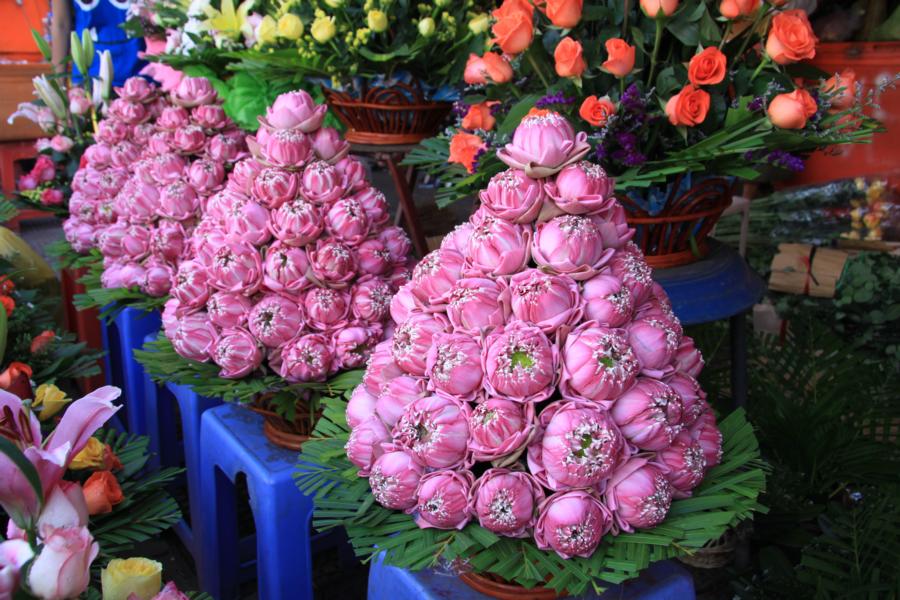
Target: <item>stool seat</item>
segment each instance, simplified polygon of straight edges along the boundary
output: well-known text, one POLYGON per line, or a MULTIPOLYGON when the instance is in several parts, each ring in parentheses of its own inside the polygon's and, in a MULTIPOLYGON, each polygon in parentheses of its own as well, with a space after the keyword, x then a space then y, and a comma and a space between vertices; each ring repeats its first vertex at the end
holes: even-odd
MULTIPOLYGON (((441 600, 451 598, 455 600, 489 600, 489 597, 473 589, 452 573, 428 569, 415 572, 383 564, 383 554, 379 554, 370 567, 368 591, 368 600, 441 600)), ((577 597, 582 600, 617 600, 626 598, 630 600, 692 600, 696 597, 690 572, 674 561, 661 561, 650 565, 638 578, 611 587, 600 596, 592 591, 577 597)), ((528 598, 527 591, 523 590, 523 600, 528 598)))

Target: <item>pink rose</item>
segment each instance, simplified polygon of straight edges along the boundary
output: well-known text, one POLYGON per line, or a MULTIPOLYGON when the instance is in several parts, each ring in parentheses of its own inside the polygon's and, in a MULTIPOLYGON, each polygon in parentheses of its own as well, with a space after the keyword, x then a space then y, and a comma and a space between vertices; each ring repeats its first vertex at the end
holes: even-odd
POLYGON ((386 247, 394 264, 400 264, 405 263, 411 251, 411 242, 406 232, 398 227, 391 226, 385 228, 378 234, 378 238, 386 247))
POLYGON ((381 420, 373 416, 363 420, 353 425, 348 440, 344 446, 348 460, 359 468, 358 475, 362 477, 368 477, 373 464, 384 453, 383 445, 391 441, 390 433, 381 420))
POLYGON ((481 526, 494 533, 508 537, 520 538, 528 536, 537 519, 538 507, 545 499, 544 491, 535 479, 528 473, 501 468, 492 468, 485 471, 472 487, 470 495, 470 510, 478 519, 481 526))
POLYGON ((213 255, 208 275, 210 284, 221 291, 236 292, 249 296, 256 292, 262 283, 263 270, 259 254, 255 248, 247 243, 233 241, 224 244, 216 249, 213 255))
POLYGON ((538 326, 547 334, 553 333, 562 325, 575 323, 581 318, 583 304, 578 284, 568 276, 549 275, 535 269, 527 269, 511 276, 509 286, 509 295, 512 314, 524 322, 538 326))
POLYGON ((345 327, 333 334, 332 341, 337 361, 342 369, 354 369, 364 366, 373 348, 381 336, 383 330, 379 324, 368 327, 356 325, 345 327))
POLYGON ((644 373, 653 377, 660 377, 672 370, 671 363, 680 343, 679 331, 668 320, 656 319, 637 319, 627 326, 629 344, 631 345, 644 373))
POLYGON ((377 397, 384 391, 391 380, 404 374, 403 370, 394 361, 392 353, 392 340, 388 339, 379 343, 369 358, 363 378, 363 383, 369 393, 377 397))
POLYGON ((290 129, 295 128, 305 133, 309 133, 319 129, 327 111, 327 105, 317 105, 309 94, 301 90, 281 94, 267 110, 265 119, 260 121, 270 127, 278 129, 290 129))
POLYGON ((341 199, 334 202, 325 215, 325 226, 331 236, 351 246, 358 246, 367 236, 369 232, 369 222, 365 211, 359 203, 352 199, 341 199))
POLYGON ((613 476, 605 493, 606 505, 613 513, 617 528, 631 533, 634 529, 648 529, 660 524, 665 519, 671 505, 672 495, 672 487, 662 469, 643 458, 633 458, 619 468, 613 476))
POLYGON ((706 462, 707 469, 714 467, 721 463, 723 453, 722 446, 723 440, 721 432, 717 426, 715 417, 711 410, 708 410, 700 415, 690 429, 690 433, 693 440, 697 441, 701 445, 706 462))
POLYGON ((34 552, 27 540, 19 539, 8 539, 0 544, 0 598, 12 598, 19 587, 20 570, 34 557, 34 552))
POLYGON ((346 284, 355 277, 357 267, 355 254, 350 247, 336 240, 331 240, 321 237, 317 242, 315 248, 309 252, 309 261, 312 273, 318 280, 332 284, 346 284))
POLYGON ((691 491, 700 484, 704 476, 706 468, 706 459, 702 447, 698 441, 692 439, 689 431, 683 430, 676 436, 671 445, 657 453, 657 460, 668 469, 666 476, 671 485, 674 498, 686 498, 691 496, 691 491))
POLYGON ((307 293, 304 300, 309 326, 321 331, 331 331, 346 324, 346 320, 348 316, 350 300, 349 295, 345 292, 329 288, 312 287, 307 293))
MULTIPOLYGON (((382 192, 372 187, 368 187, 354 193, 350 198, 355 201, 365 210, 368 221, 373 229, 382 227, 387 224, 390 219, 389 208, 387 200, 382 192)), ((410 253, 408 251, 402 254, 404 258, 410 253)))
POLYGON ((312 143, 313 149, 318 157, 323 160, 333 164, 343 158, 349 151, 349 143, 345 141, 335 129, 330 127, 323 127, 312 133, 312 143))
POLYGON ((603 265, 607 263, 613 255, 614 250, 603 246, 601 234, 594 221, 584 216, 563 215, 537 225, 532 245, 532 255, 535 261, 542 269, 553 273, 570 275, 575 280, 582 281, 593 277, 603 265))
POLYGON ((249 312, 247 317, 249 331, 266 347, 275 348, 287 342, 297 334, 303 328, 304 318, 301 305, 278 294, 266 294, 249 312))
POLYGON ((210 353, 213 362, 220 367, 219 376, 223 378, 236 379, 246 376, 259 367, 263 358, 263 354, 256 339, 244 329, 236 328, 223 331, 214 345, 210 353))
POLYGON ((534 527, 534 539, 539 549, 555 551, 562 559, 569 559, 577 556, 588 558, 594 553, 602 538, 612 528, 612 518, 609 511, 595 495, 589 491, 579 490, 557 492, 542 502, 539 508, 539 516, 534 527))
POLYGON ((356 249, 359 271, 364 274, 377 275, 382 275, 392 268, 390 253, 382 242, 378 238, 365 239, 356 249))
POLYGON ((429 389, 470 401, 481 387, 483 374, 481 363, 481 346, 477 339, 463 333, 438 333, 433 336, 431 346, 427 353, 425 374, 429 381, 429 389))
POLYGON ((528 264, 530 257, 529 248, 532 234, 529 226, 515 224, 492 216, 485 211, 479 211, 470 220, 474 227, 469 239, 465 256, 466 270, 492 277, 512 274, 521 270, 528 264))
POLYGON ((469 506, 469 494, 474 481, 474 475, 468 470, 453 471, 449 470, 440 470, 428 474, 421 478, 417 492, 416 505, 406 511, 415 514, 415 522, 420 528, 463 529, 470 519, 469 506))
POLYGON ((184 77, 172 94, 172 100, 177 105, 189 108, 205 104, 210 104, 216 101, 217 94, 211 83, 207 79, 200 77, 184 77))
POLYGON ((320 334, 309 334, 298 337, 286 343, 282 348, 280 355, 281 361, 280 375, 290 382, 300 382, 323 381, 336 370, 333 351, 326 337, 320 334))
POLYGON ((417 399, 427 396, 426 382, 423 378, 406 375, 402 375, 392 379, 386 383, 383 390, 377 397, 375 405, 375 413, 387 426, 393 428, 403 415, 407 407, 417 399))
MULTIPOLYGON (((364 385, 359 385, 353 391, 347 405, 346 412, 346 419, 349 426, 354 429, 365 421, 376 416, 375 410, 376 404, 376 397, 369 393, 364 385)), ((385 429, 384 442, 390 441, 390 435, 385 429)))
POLYGON ((485 189, 478 194, 484 208, 496 217, 515 223, 532 223, 538 216, 543 205, 544 197, 544 192, 540 182, 527 176, 523 171, 515 169, 509 169, 493 176, 485 189))
POLYGON ((642 450, 657 451, 669 446, 681 430, 683 407, 681 399, 673 389, 658 380, 642 377, 615 401, 610 410, 610 414, 628 441, 642 450))
POLYGON ((172 341, 175 350, 182 356, 189 359, 204 362, 208 360, 219 333, 210 321, 207 312, 200 311, 195 313, 184 315, 176 329, 172 341))
POLYGON ((447 316, 456 331, 475 335, 503 325, 510 313, 509 301, 506 286, 502 281, 483 278, 463 278, 454 282, 448 294, 447 316))
POLYGON ((271 212, 269 227, 273 235, 285 244, 293 246, 303 246, 317 239, 324 229, 324 222, 321 214, 315 205, 302 198, 298 198, 280 205, 278 209, 271 212))
POLYGON ((558 373, 559 356, 556 345, 550 343, 546 335, 538 328, 519 321, 513 321, 492 331, 485 339, 483 355, 484 385, 489 393, 521 402, 546 400, 553 392, 558 373))
POLYGON ((155 259, 149 259, 145 265, 145 270, 144 279, 141 286, 143 292, 152 297, 162 297, 168 294, 170 290, 174 273, 172 268, 163 262, 155 259))
POLYGON ((674 365, 676 369, 696 378, 702 370, 705 363, 699 351, 695 346, 692 337, 683 336, 674 357, 674 365))
POLYGON ((266 142, 262 150, 263 158, 274 166, 293 167, 303 166, 311 158, 312 150, 309 137, 301 132, 289 130, 277 130, 267 137, 266 142))
POLYGON ((381 322, 387 318, 391 304, 392 291, 389 285, 383 280, 371 277, 367 278, 363 277, 352 287, 350 307, 354 318, 367 322, 381 322))
POLYGON ((451 250, 438 249, 429 253, 416 265, 412 275, 413 292, 424 302, 430 305, 438 305, 444 303, 451 289, 461 278, 464 258, 461 254, 451 250))
POLYGON ((612 274, 620 279, 630 292, 635 306, 641 305, 650 295, 653 283, 652 270, 647 264, 643 254, 637 246, 630 242, 621 249, 616 251, 609 263, 612 274))
MULTIPOLYGON (((214 325, 224 330, 238 328, 246 326, 251 309, 253 305, 249 298, 241 294, 224 292, 217 292, 209 296, 206 306, 209 318, 214 325)), ((259 338, 258 334, 253 331, 252 323, 249 329, 259 338)))
POLYGON ((520 403, 502 398, 490 397, 475 407, 469 419, 469 428, 470 432, 469 447, 475 461, 490 461, 497 466, 506 466, 515 463, 536 432, 535 408, 533 403, 520 403))
POLYGON ((416 492, 420 481, 424 473, 424 467, 413 459, 413 455, 409 452, 400 450, 386 452, 377 458, 373 464, 368 478, 373 496, 377 502, 386 508, 393 510, 405 510, 416 505, 416 492))
POLYGON ((275 209, 296 198, 300 188, 300 176, 296 173, 274 167, 269 167, 261 170, 252 181, 252 197, 267 208, 275 209))
POLYGON ((80 87, 74 86, 68 89, 67 95, 69 102, 69 110, 76 115, 84 115, 91 109, 93 105, 85 90, 80 87))
POLYGON ((546 184, 547 195, 551 198, 559 209, 568 214, 579 215, 589 213, 594 213, 608 206, 613 201, 614 182, 599 165, 586 161, 581 161, 563 168, 554 179, 546 184))
POLYGON ((630 321, 633 311, 633 300, 629 289, 616 277, 607 271, 599 274, 584 282, 582 294, 585 302, 584 315, 586 319, 596 321, 602 326, 614 328, 621 327, 630 321))
POLYGON ((567 164, 573 162, 585 155, 590 148, 584 132, 575 133, 570 123, 558 113, 544 110, 535 110, 524 118, 514 132, 511 142, 498 152, 498 157, 510 167, 522 169, 531 177, 545 177, 558 171, 567 164))
POLYGON ((468 454, 467 446, 469 434, 468 421, 471 410, 467 404, 454 398, 438 395, 417 399, 407 406, 399 421, 393 426, 392 435, 396 446, 409 450, 416 461, 424 466, 436 469, 455 468, 465 465, 468 454))
POLYGON ((209 289, 206 268, 198 262, 189 260, 181 263, 175 275, 170 294, 183 305, 196 308, 203 306, 209 297, 209 289))
POLYGON ((51 529, 43 539, 41 550, 32 563, 28 573, 28 588, 39 598, 47 600, 62 600, 79 596, 85 591, 90 582, 90 567, 99 552, 99 547, 85 526, 51 529))
POLYGON ((420 376, 426 375, 427 356, 435 335, 449 331, 450 325, 445 316, 441 314, 425 313, 412 313, 406 321, 398 325, 394 333, 392 344, 392 355, 398 366, 407 373, 420 376))

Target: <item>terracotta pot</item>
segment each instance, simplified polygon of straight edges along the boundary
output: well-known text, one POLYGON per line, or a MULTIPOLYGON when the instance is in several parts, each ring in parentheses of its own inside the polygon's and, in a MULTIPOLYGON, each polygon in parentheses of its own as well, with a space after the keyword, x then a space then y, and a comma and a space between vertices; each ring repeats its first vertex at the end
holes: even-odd
POLYGON ((499 600, 552 600, 563 597, 567 594, 561 594, 550 588, 542 587, 526 588, 519 585, 510 583, 495 575, 487 573, 481 574, 472 572, 460 573, 459 578, 471 588, 483 594, 499 600))
POLYGON ((310 413, 305 400, 298 400, 297 414, 304 416, 299 417, 292 422, 287 420, 276 413, 271 407, 269 402, 270 394, 263 394, 247 407, 264 417, 263 432, 267 439, 274 445, 291 450, 299 451, 305 441, 309 439, 314 426, 306 416, 310 413))

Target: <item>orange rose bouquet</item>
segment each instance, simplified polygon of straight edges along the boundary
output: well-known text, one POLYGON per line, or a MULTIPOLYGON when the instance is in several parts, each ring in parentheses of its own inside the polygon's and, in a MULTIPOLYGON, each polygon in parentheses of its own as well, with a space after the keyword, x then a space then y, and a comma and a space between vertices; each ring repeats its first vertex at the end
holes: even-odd
MULTIPOLYGON (((864 95, 852 72, 822 73, 806 62, 815 56, 818 39, 805 12, 771 0, 604 0, 498 0, 490 21, 491 40, 483 52, 470 54, 463 75, 466 93, 456 109, 457 123, 441 135, 424 142, 406 161, 439 177, 445 185, 438 187, 438 203, 445 204, 474 193, 505 167, 496 156, 522 118, 533 108, 553 110, 566 116, 586 137, 592 148, 589 157, 616 179, 616 189, 640 200, 652 195, 641 190, 664 187, 692 175, 714 175, 752 180, 775 169, 798 170, 812 151, 837 144, 867 142, 880 125, 864 113, 878 89, 864 95)), ((668 194, 658 194, 662 199, 641 206, 652 213, 663 209, 668 194)))

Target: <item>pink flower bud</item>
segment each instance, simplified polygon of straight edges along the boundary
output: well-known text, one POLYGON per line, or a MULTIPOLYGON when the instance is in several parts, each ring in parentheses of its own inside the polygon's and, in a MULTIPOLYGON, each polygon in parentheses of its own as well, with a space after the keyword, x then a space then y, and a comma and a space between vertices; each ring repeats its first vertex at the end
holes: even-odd
POLYGON ((188 179, 191 185, 196 189, 202 192, 208 193, 218 188, 223 183, 225 176, 224 166, 220 163, 204 159, 195 161, 190 167, 188 171, 188 179))
POLYGON ((701 483, 706 470, 706 460, 702 447, 699 442, 692 439, 689 431, 683 430, 676 437, 671 446, 664 449, 657 453, 657 460, 668 469, 666 476, 672 487, 673 498, 686 498, 691 496, 691 491, 701 483))
POLYGON ((390 283, 393 289, 398 289, 411 281, 412 273, 412 265, 416 262, 411 256, 407 264, 395 265, 387 275, 387 279, 390 283))
POLYGON ((520 538, 528 536, 537 519, 538 507, 545 499, 544 491, 535 479, 528 473, 501 468, 492 468, 485 471, 472 487, 470 495, 470 510, 478 519, 481 526, 494 533, 508 537, 520 538))
POLYGON ((516 224, 491 216, 487 211, 479 211, 470 220, 474 227, 470 236, 465 254, 466 270, 470 272, 494 277, 504 275, 509 275, 523 269, 530 259, 529 247, 531 240, 531 227, 516 224))
POLYGON ((637 246, 632 243, 628 243, 621 249, 616 251, 609 263, 612 274, 619 278, 630 291, 635 306, 639 306, 645 302, 650 295, 653 282, 651 269, 647 264, 643 254, 637 246))
POLYGON ((372 466, 368 479, 374 499, 384 507, 393 510, 405 510, 416 505, 416 492, 419 483, 424 473, 424 467, 413 459, 413 455, 406 451, 401 450, 386 452, 376 459, 372 466))
POLYGON ((528 173, 540 176, 554 172, 566 164, 586 154, 590 147, 586 141, 586 134, 580 131, 577 135, 567 120, 558 113, 546 111, 540 111, 524 118, 514 132, 511 142, 498 152, 498 157, 509 166, 523 169, 528 173))
POLYGON ((88 165, 96 169, 103 169, 110 165, 111 161, 111 155, 110 146, 101 143, 99 144, 93 144, 86 149, 83 156, 88 165))
POLYGON ((169 298, 165 303, 161 315, 162 328, 167 338, 173 339, 176 330, 180 323, 182 316, 187 313, 187 310, 181 306, 177 299, 173 298, 169 298))
POLYGON ((394 264, 401 264, 405 263, 411 251, 411 242, 406 232, 398 227, 390 226, 382 230, 378 235, 378 239, 384 244, 388 251, 391 259, 394 264))
POLYGON ((219 376, 223 378, 236 379, 246 376, 260 366, 263 358, 263 354, 256 339, 246 330, 238 328, 223 331, 214 345, 210 353, 212 359, 220 368, 219 376))
POLYGON ((145 273, 144 280, 141 286, 142 291, 148 295, 154 297, 162 297, 168 295, 174 274, 173 269, 165 263, 151 258, 145 265, 145 273))
POLYGON ((427 354, 433 343, 433 339, 435 335, 449 331, 450 325, 444 315, 431 313, 412 313, 408 319, 397 327, 394 333, 392 345, 392 355, 398 366, 409 374, 421 376, 425 375, 427 354))
POLYGON ((390 433, 383 423, 377 417, 371 416, 353 425, 347 442, 344 447, 349 460, 359 468, 358 474, 361 478, 369 476, 373 463, 384 453, 382 445, 391 441, 390 433))
POLYGON ((206 152, 212 160, 230 163, 242 158, 245 152, 245 146, 243 141, 232 136, 222 134, 218 134, 209 139, 206 148, 206 152))
POLYGON ((362 189, 368 185, 366 169, 364 165, 357 159, 350 157, 345 157, 340 160, 334 165, 341 177, 341 185, 344 191, 348 193, 362 189))
POLYGON ((390 253, 382 242, 378 238, 373 238, 364 241, 357 247, 356 251, 358 262, 358 266, 360 273, 375 275, 382 275, 392 268, 390 253))
POLYGON ((454 398, 437 395, 418 399, 409 404, 400 419, 393 427, 392 434, 395 444, 410 451, 416 461, 425 466, 436 469, 455 468, 465 465, 468 453, 467 446, 469 433, 468 422, 471 410, 467 404, 454 398))
POLYGON ((74 86, 68 89, 69 109, 73 114, 80 115, 86 114, 93 107, 91 100, 83 88, 74 86))
POLYGON ((674 365, 677 370, 683 372, 692 377, 698 377, 705 363, 699 351, 695 346, 692 337, 683 336, 674 357, 674 365))
POLYGON ((677 330, 667 321, 656 319, 637 319, 627 326, 629 344, 631 345, 644 373, 653 377, 659 377, 672 370, 671 363, 680 343, 680 336, 677 330))
POLYGON ((412 293, 413 284, 409 281, 400 288, 390 301, 390 311, 391 319, 396 323, 401 323, 407 320, 410 314, 414 312, 434 312, 428 310, 428 306, 412 293))
POLYGON ((127 287, 123 278, 124 268, 124 264, 114 262, 104 266, 104 270, 101 276, 101 286, 104 288, 111 289, 127 287))
POLYGON ((331 236, 351 246, 357 246, 367 237, 369 230, 369 223, 365 210, 353 199, 340 199, 333 203, 325 216, 325 226, 331 236))
POLYGON ((226 184, 228 188, 246 195, 251 193, 256 177, 263 171, 263 166, 255 158, 246 158, 236 163, 232 172, 230 175, 226 184))
POLYGON ((447 316, 456 331, 476 335, 504 324, 510 312, 508 295, 505 291, 506 287, 502 280, 495 280, 479 278, 465 278, 456 280, 448 293, 447 316))
POLYGON ((112 117, 131 125, 143 122, 149 117, 146 107, 142 104, 128 101, 122 98, 118 98, 111 102, 108 109, 108 114, 112 117))
POLYGON ((702 449, 706 461, 706 465, 708 469, 720 464, 723 456, 722 446, 723 440, 721 432, 717 426, 715 417, 711 410, 708 410, 700 415, 690 429, 691 438, 699 443, 702 449))
POLYGON ((254 247, 246 243, 233 241, 222 245, 215 250, 209 270, 209 283, 220 291, 237 292, 249 296, 256 292, 262 283, 263 271, 259 253, 254 247))
POLYGON ((271 212, 269 228, 274 236, 285 244, 293 246, 303 246, 318 238, 324 229, 324 222, 318 207, 302 198, 298 198, 280 205, 278 209, 271 212))
POLYGON ((156 123, 159 129, 174 132, 189 125, 190 120, 190 116, 187 110, 180 106, 170 106, 163 109, 156 123))
POLYGON ((392 428, 400 419, 409 405, 416 400, 427 396, 426 382, 423 378, 406 375, 401 375, 389 381, 377 399, 375 405, 375 411, 377 415, 387 426, 392 428))
POLYGON ((443 237, 440 248, 452 250, 461 254, 465 254, 468 246, 468 242, 474 227, 471 221, 467 221, 457 225, 452 231, 443 237))
POLYGON ((138 261, 145 257, 150 251, 150 238, 151 234, 149 228, 139 225, 129 225, 121 241, 121 248, 123 255, 135 261, 138 261))
MULTIPOLYGON (((216 326, 224 330, 243 327, 247 325, 248 316, 253 306, 250 299, 240 294, 224 292, 216 292, 209 297, 206 307, 211 322, 216 326)), ((251 325, 251 333, 254 330, 251 325)))
POLYGON ((543 205, 545 195, 540 182, 525 175, 523 171, 515 169, 509 169, 493 176, 485 189, 478 194, 483 207, 492 214, 501 219, 515 223, 533 223, 537 218, 543 205))
POLYGON ((328 127, 322 127, 312 135, 312 141, 313 149, 318 157, 322 160, 333 164, 345 156, 349 150, 349 143, 342 139, 339 133, 334 128, 328 127))
POLYGON ((662 522, 668 513, 672 498, 672 487, 662 469, 643 458, 633 458, 618 469, 611 479, 605 495, 607 507, 613 512, 617 527, 623 531, 631 532, 634 528, 645 529, 654 527, 662 522))
POLYGON ((469 419, 469 428, 470 432, 469 447, 475 461, 491 461, 494 465, 504 466, 514 464, 537 432, 534 403, 520 403, 502 398, 490 397, 475 407, 469 419))
POLYGON ((322 238, 316 244, 315 249, 309 252, 309 262, 313 275, 321 281, 334 284, 347 283, 355 277, 357 267, 355 254, 348 246, 342 243, 322 238))
POLYGON ((173 153, 169 153, 156 157, 153 161, 152 170, 154 178, 159 185, 164 185, 180 181, 185 173, 187 168, 187 161, 182 157, 173 153))
POLYGON ((217 130, 225 128, 230 122, 230 120, 221 106, 209 104, 194 108, 190 115, 197 124, 205 129, 212 130, 217 130))
MULTIPOLYGON (((346 419, 351 429, 355 429, 363 422, 371 418, 376 417, 375 409, 376 405, 376 397, 369 393, 364 385, 359 385, 353 391, 347 405, 346 412, 346 419)), ((383 441, 386 442, 390 441, 390 436, 385 428, 383 441)))
POLYGON ((569 559, 577 556, 588 558, 594 553, 602 538, 612 528, 612 518, 609 511, 592 492, 582 490, 559 491, 544 500, 539 507, 539 516, 534 527, 534 537, 538 548, 544 550, 554 550, 562 559, 569 559))
POLYGON ((630 321, 633 310, 633 301, 630 291, 618 278, 607 271, 597 275, 584 282, 582 294, 585 302, 584 315, 586 319, 596 321, 602 326, 614 328, 621 327, 630 321))
POLYGON ((604 247, 598 226, 588 217, 572 215, 563 215, 537 225, 532 246, 532 255, 536 263, 546 271, 561 274, 568 274, 579 282, 593 277, 597 272, 612 257, 614 250, 604 247))
POLYGON ((119 143, 112 147, 111 152, 111 161, 114 166, 120 168, 127 169, 131 168, 132 164, 140 158, 141 152, 139 147, 129 142, 125 141, 119 143))
POLYGON ((363 383, 369 393, 376 397, 381 394, 391 380, 404 374, 403 370, 395 363, 392 353, 392 340, 388 339, 378 344, 369 359, 366 370, 363 377, 363 383))
POLYGON ((550 334, 557 330, 561 325, 576 323, 581 317, 583 305, 578 284, 568 276, 547 275, 535 269, 527 269, 512 276, 510 280, 509 295, 512 312, 515 317, 523 321, 540 327, 545 333, 550 334))
POLYGON ((339 330, 333 335, 332 341, 337 361, 342 369, 355 369, 364 366, 370 355, 373 348, 381 337, 383 331, 381 325, 376 324, 368 327, 357 325, 349 326, 339 330))
POLYGON ((302 328, 304 322, 302 308, 297 303, 277 294, 267 294, 250 310, 248 318, 248 326, 250 331, 261 343, 270 348, 275 348, 285 343, 296 335, 302 328))
POLYGON ((530 401, 535 402, 545 400, 553 393, 558 373, 559 357, 556 345, 550 343, 546 335, 538 328, 519 321, 513 321, 492 331, 485 340, 483 354, 484 384, 489 393, 521 402, 530 401))
POLYGON ((296 197, 300 188, 300 175, 280 168, 270 167, 261 170, 252 183, 252 197, 261 204, 271 209, 275 209, 292 200, 296 197))
POLYGON ((97 244, 97 236, 96 231, 93 225, 81 221, 70 219, 66 223, 71 225, 64 227, 66 238, 76 252, 83 253, 87 252, 97 244))
POLYGON ((160 219, 157 223, 156 227, 151 230, 150 247, 152 254, 165 261, 172 262, 176 262, 182 255, 185 249, 187 236, 182 225, 178 222, 165 219, 160 219))
POLYGON ((463 529, 470 519, 469 508, 469 494, 474 481, 474 475, 468 470, 453 471, 449 470, 440 470, 426 475, 421 479, 417 492, 417 504, 406 512, 415 512, 415 522, 420 528, 463 529))
POLYGON ((175 149, 183 153, 196 153, 204 147, 206 143, 206 136, 202 128, 196 125, 189 125, 175 131, 172 139, 172 143, 175 149))
POLYGON ((583 398, 596 401, 608 408, 613 400, 632 385, 640 370, 639 362, 628 342, 625 331, 601 327, 595 322, 589 321, 583 323, 571 332, 566 339, 562 352, 562 362, 563 366, 560 384, 560 389, 564 397, 583 398))
POLYGON ((185 220, 195 216, 199 208, 199 199, 194 188, 185 182, 181 181, 176 181, 166 186, 161 192, 159 206, 159 212, 161 216, 170 218, 176 220, 185 220))
POLYGON ((261 246, 265 244, 271 239, 272 235, 268 227, 270 213, 266 208, 254 202, 247 202, 235 207, 228 215, 224 221, 224 225, 229 234, 233 238, 254 246, 261 246))
POLYGON ((176 328, 172 342, 175 349, 182 357, 202 362, 209 360, 211 352, 215 344, 218 334, 215 328, 210 321, 208 316, 203 310, 195 313, 184 315, 176 328))
POLYGON ((267 110, 265 119, 263 123, 273 128, 280 129, 298 129, 303 132, 310 133, 320 128, 327 111, 327 105, 317 105, 309 94, 301 90, 281 94, 267 110))
POLYGON ((413 286, 413 292, 424 302, 430 305, 439 305, 445 302, 450 291, 462 275, 464 257, 455 251, 440 249, 428 253, 415 267, 412 278, 413 286))
POLYGON ((123 240, 127 233, 128 228, 128 224, 122 220, 104 229, 98 236, 98 245, 104 257, 110 257, 117 258, 123 256, 124 252, 122 245, 123 240))
POLYGON ((672 388, 658 380, 642 377, 637 380, 634 386, 620 396, 611 407, 610 414, 628 441, 642 450, 653 451, 661 450, 671 444, 675 437, 681 430, 683 407, 681 399, 672 388))
MULTIPOLYGON (((359 204, 365 210, 368 221, 373 229, 383 227, 390 219, 389 208, 387 200, 382 192, 372 187, 368 187, 353 194, 351 198, 359 204)), ((403 254, 404 258, 409 252, 403 254)))
POLYGON ((324 381, 328 376, 335 371, 337 366, 334 360, 334 353, 326 337, 320 334, 308 334, 287 342, 282 348, 280 357, 282 361, 279 374, 290 382, 324 381))
POLYGON ((217 94, 211 83, 206 78, 198 77, 184 77, 178 85, 172 94, 172 100, 177 105, 189 108, 205 104, 210 104, 216 101, 217 94))
POLYGON ((197 261, 190 260, 182 262, 179 266, 174 278, 171 294, 181 304, 188 307, 198 308, 204 305, 209 297, 208 275, 205 267, 197 261))
POLYGON ((160 156, 175 151, 173 142, 174 132, 160 131, 151 134, 146 144, 146 153, 150 156, 160 156))
POLYGON ((340 176, 336 168, 323 161, 314 161, 307 165, 300 178, 300 191, 305 199, 319 205, 325 205, 326 210, 332 202, 340 198, 343 192, 340 182, 340 176))
POLYGON ((627 223, 625 210, 619 202, 613 202, 608 208, 604 209, 598 214, 594 220, 600 232, 604 247, 618 250, 624 247, 633 237, 635 233, 635 229, 631 228, 627 223))
POLYGON ((388 316, 391 303, 392 291, 390 287, 384 280, 377 278, 364 278, 359 279, 352 289, 350 307, 354 318, 371 323, 384 321, 388 316))
POLYGON ((614 190, 614 182, 599 165, 586 161, 581 161, 563 168, 557 175, 555 179, 546 184, 547 193, 553 200, 559 209, 569 214, 578 215, 596 212, 608 206, 612 201, 614 190))
POLYGON ((312 154, 311 144, 308 136, 301 132, 289 130, 277 130, 267 137, 266 143, 262 151, 264 159, 275 166, 300 167, 307 163, 312 154))
POLYGON ((73 147, 74 143, 72 139, 63 135, 55 135, 50 142, 51 149, 60 153, 66 153, 73 147))
POLYGON ((131 129, 131 141, 136 144, 141 145, 145 144, 156 129, 155 125, 151 123, 135 124, 131 129))
POLYGON ((133 102, 145 102, 151 99, 156 92, 156 87, 144 78, 135 76, 126 79, 122 88, 117 88, 117 92, 120 97, 133 102))
POLYGON ((678 394, 681 399, 683 408, 682 423, 683 427, 688 427, 694 423, 700 415, 708 409, 708 405, 706 401, 706 395, 695 378, 682 372, 677 372, 663 380, 678 394))
POLYGON ((478 341, 468 334, 439 333, 433 336, 431 346, 427 354, 425 375, 429 378, 429 389, 446 393, 464 400, 474 399, 475 392, 481 388, 483 373, 481 363, 481 347, 478 341))
POLYGON ((304 300, 304 304, 306 311, 309 325, 320 331, 331 331, 345 325, 349 311, 350 296, 345 292, 329 288, 312 287, 307 293, 304 300))

